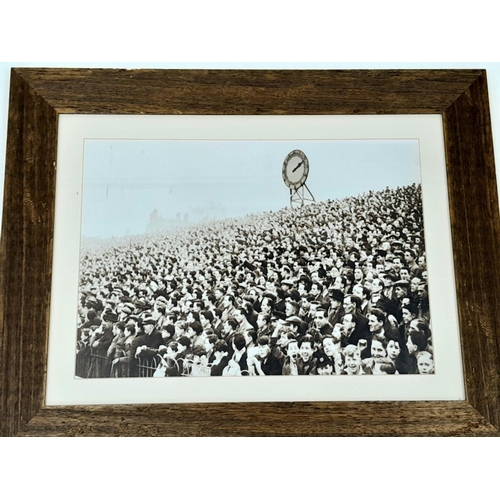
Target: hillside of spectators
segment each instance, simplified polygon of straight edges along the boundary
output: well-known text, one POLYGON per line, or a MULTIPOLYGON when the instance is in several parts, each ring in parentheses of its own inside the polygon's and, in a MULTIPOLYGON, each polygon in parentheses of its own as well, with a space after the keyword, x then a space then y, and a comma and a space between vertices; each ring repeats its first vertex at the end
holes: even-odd
POLYGON ((332 375, 379 374, 428 374, 434 372, 421 192, 419 184, 303 206, 178 228, 171 231, 102 241, 82 246, 76 374, 80 377, 332 375))

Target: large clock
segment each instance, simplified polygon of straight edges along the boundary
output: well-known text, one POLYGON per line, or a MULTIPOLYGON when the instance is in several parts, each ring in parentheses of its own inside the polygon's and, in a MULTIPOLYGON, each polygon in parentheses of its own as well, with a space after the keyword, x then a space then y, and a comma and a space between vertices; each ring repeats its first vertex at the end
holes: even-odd
POLYGON ((290 189, 298 189, 305 184, 309 171, 309 162, 305 154, 299 150, 293 150, 288 154, 283 163, 282 174, 284 182, 290 189))

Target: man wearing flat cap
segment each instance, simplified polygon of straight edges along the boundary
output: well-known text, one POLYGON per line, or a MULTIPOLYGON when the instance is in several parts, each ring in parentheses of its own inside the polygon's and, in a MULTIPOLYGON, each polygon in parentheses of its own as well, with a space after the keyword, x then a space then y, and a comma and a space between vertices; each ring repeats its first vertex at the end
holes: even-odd
MULTIPOLYGON (((133 357, 138 358, 149 359, 155 356, 158 352, 160 346, 165 344, 161 331, 156 328, 156 321, 150 314, 142 319, 143 333, 134 340, 131 347, 133 357)), ((131 363, 130 368, 131 376, 137 376, 136 363, 131 363)))
POLYGON ((330 324, 334 325, 339 322, 344 314, 343 304, 344 298, 344 294, 340 289, 331 288, 329 291, 330 306, 329 309, 328 320, 330 324))

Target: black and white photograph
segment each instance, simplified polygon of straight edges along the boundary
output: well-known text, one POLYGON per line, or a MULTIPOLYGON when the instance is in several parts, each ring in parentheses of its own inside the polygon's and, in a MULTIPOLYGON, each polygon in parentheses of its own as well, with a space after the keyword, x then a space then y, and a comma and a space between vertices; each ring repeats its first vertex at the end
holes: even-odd
POLYGON ((85 140, 84 157, 78 311, 76 338, 76 378, 281 376, 300 375, 433 375, 435 369, 430 311, 418 140, 90 140, 85 140))

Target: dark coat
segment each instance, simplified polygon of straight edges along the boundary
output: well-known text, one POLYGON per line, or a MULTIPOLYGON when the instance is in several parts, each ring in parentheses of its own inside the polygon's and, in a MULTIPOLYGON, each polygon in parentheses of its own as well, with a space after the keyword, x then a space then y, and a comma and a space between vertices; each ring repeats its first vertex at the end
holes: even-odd
POLYGON ((281 361, 270 353, 264 361, 260 356, 255 356, 261 363, 261 368, 265 375, 269 376, 270 375, 282 375, 282 365, 281 361))

